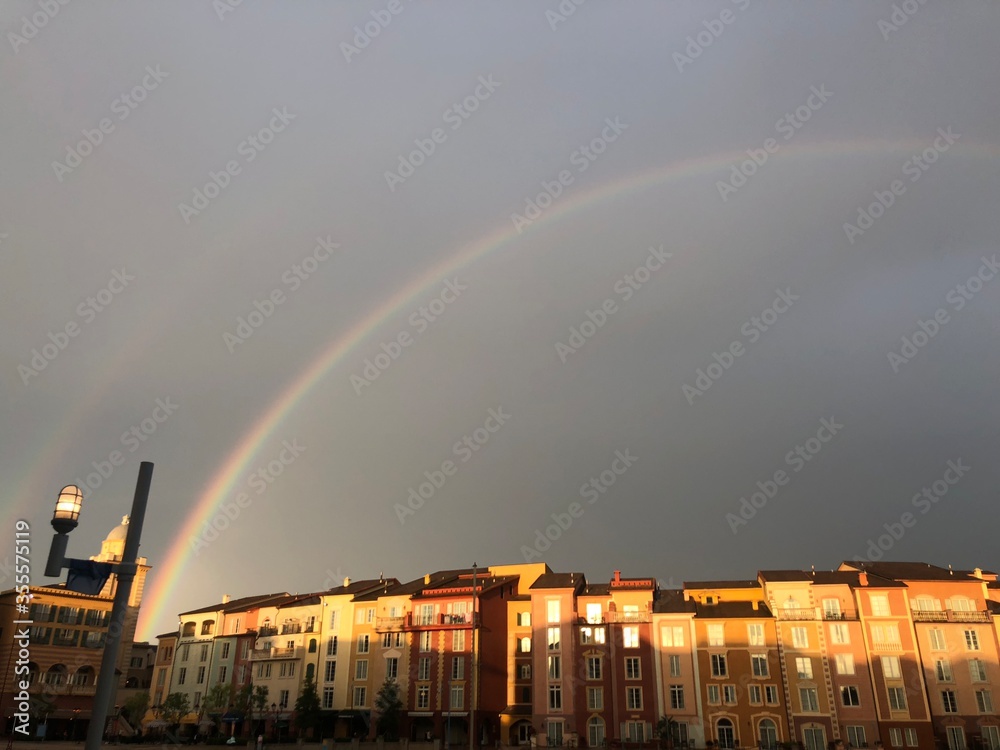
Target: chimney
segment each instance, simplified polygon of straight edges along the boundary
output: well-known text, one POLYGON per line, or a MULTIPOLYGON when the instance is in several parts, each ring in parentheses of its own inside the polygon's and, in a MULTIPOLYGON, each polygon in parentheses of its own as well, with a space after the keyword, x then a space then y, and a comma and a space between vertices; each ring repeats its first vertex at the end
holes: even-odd
POLYGON ((424 585, 429 585, 431 582, 431 575, 429 574, 425 574, 423 581, 424 581, 424 585))
POLYGON ((616 570, 615 569, 614 574, 613 582, 616 584, 620 583, 620 570, 616 570))
POLYGON ((858 575, 859 577, 859 585, 863 587, 868 587, 868 575, 866 571, 859 571, 858 575))
POLYGON ((228 604, 230 601, 230 595, 226 594, 222 594, 222 604, 228 604))
POLYGON ((983 572, 981 568, 977 567, 973 569, 973 576, 978 579, 982 579, 983 577, 983 572))
POLYGON ((759 611, 759 603, 757 600, 753 600, 752 603, 752 608, 754 612, 759 611))
POLYGON ((351 582, 351 580, 348 576, 343 579, 343 586, 344 588, 348 588, 351 582))

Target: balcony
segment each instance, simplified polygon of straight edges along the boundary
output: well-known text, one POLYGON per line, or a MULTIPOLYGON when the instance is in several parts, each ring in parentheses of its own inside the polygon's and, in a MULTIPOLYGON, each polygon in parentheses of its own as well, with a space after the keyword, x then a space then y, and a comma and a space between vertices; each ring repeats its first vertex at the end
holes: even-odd
POLYGON ((257 661, 281 659, 300 659, 303 651, 301 647, 286 647, 284 648, 254 649, 249 652, 249 661, 257 661))
POLYGON ((301 624, 286 623, 282 625, 281 631, 281 635, 298 634, 302 633, 302 628, 301 624))
POLYGON ((858 619, 858 615, 856 611, 822 611, 822 619, 829 621, 841 621, 856 620, 858 619))
POLYGON ((398 632, 403 630, 407 622, 407 616, 394 616, 392 617, 378 617, 376 620, 376 631, 381 632, 398 632))
POLYGON ((872 650, 874 651, 890 653, 897 653, 902 652, 903 648, 900 642, 872 641, 872 650))
POLYGON ((277 627, 271 626, 261 626, 258 630, 258 635, 262 637, 273 636, 277 635, 278 631, 277 627))
POLYGON ((605 623, 647 623, 651 622, 651 613, 647 611, 639 612, 625 612, 609 611, 603 614, 605 623))
POLYGON ((943 622, 966 623, 987 623, 991 622, 991 616, 989 612, 984 611, 932 610, 913 610, 912 614, 914 622, 943 622))
POLYGON ((811 608, 778 608, 777 615, 779 620, 794 621, 809 621, 817 619, 816 610, 811 608))
MULTIPOLYGON (((436 629, 444 627, 471 627, 473 623, 472 613, 454 614, 439 614, 428 617, 415 616, 411 613, 407 615, 403 619, 402 629, 407 631, 416 630, 436 629)), ((481 624, 481 619, 477 619, 477 624, 481 624)))

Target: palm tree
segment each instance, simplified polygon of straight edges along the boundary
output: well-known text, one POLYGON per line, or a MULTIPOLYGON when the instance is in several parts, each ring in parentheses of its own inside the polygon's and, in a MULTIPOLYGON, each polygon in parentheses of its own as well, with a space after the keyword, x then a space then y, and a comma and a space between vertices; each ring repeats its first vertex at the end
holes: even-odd
POLYGON ((655 728, 656 735, 659 739, 660 747, 669 750, 673 750, 674 732, 678 724, 676 720, 667 715, 662 715, 658 721, 655 728))

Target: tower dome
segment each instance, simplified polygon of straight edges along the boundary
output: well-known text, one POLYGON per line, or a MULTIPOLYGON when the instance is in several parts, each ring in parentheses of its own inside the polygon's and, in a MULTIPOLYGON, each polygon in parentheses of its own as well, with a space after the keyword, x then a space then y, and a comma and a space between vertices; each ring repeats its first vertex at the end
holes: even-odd
POLYGON ((129 523, 129 515, 123 516, 121 524, 112 529, 102 543, 100 555, 93 559, 100 561, 111 562, 122 560, 129 523))

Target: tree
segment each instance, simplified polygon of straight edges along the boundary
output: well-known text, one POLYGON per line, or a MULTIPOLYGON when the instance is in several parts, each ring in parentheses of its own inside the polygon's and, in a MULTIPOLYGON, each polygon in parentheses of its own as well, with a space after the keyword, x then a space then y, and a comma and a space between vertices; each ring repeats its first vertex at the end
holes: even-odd
POLYGON ((244 720, 250 717, 252 710, 252 705, 253 687, 251 683, 243 684, 234 694, 233 701, 234 712, 239 714, 240 718, 244 720))
POLYGON ((295 722, 300 737, 304 737, 307 730, 313 729, 318 723, 320 716, 320 701, 316 685, 311 676, 307 678, 302 690, 295 703, 295 722))
POLYGON ((261 722, 258 728, 258 733, 263 733, 263 719, 265 715, 268 700, 269 690, 267 685, 259 685, 254 688, 251 703, 252 711, 257 719, 261 722))
POLYGON ((150 697, 148 693, 136 693, 129 698, 125 703, 122 710, 131 726, 138 730, 143 718, 149 708, 150 697))
POLYGON ((221 727, 221 718, 226 709, 231 703, 233 699, 233 685, 216 684, 208 691, 202 704, 202 713, 213 720, 217 729, 221 727))
POLYGON ((655 726, 655 735, 659 738, 660 748, 673 748, 675 730, 678 725, 677 721, 668 715, 662 715, 655 726))
POLYGON ((165 720, 169 726, 176 728, 180 723, 182 718, 190 712, 190 703, 187 695, 179 692, 175 692, 169 694, 164 700, 161 706, 161 710, 165 720))
POLYGON ((376 722, 377 734, 388 740, 398 740, 403 705, 400 695, 399 685, 393 679, 387 679, 379 689, 374 701, 374 707, 378 715, 376 722))

